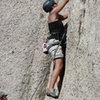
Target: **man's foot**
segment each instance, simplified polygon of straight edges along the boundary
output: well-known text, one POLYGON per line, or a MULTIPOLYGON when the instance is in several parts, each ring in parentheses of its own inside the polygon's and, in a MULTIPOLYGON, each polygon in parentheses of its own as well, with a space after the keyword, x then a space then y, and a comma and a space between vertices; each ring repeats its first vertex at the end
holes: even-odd
POLYGON ((59 92, 58 94, 56 89, 52 89, 52 91, 47 90, 46 95, 54 98, 57 99, 59 95, 59 92))

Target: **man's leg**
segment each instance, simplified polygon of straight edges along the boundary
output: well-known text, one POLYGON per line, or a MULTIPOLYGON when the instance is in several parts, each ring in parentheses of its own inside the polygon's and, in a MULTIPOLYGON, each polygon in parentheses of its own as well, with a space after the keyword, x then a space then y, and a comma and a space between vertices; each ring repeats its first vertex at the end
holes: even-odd
POLYGON ((62 85, 64 74, 64 66, 58 77, 56 82, 59 93, 60 92, 62 85))
POLYGON ((55 67, 53 72, 52 73, 50 83, 48 90, 49 89, 50 92, 53 88, 54 90, 54 86, 56 82, 58 77, 62 71, 63 67, 63 58, 59 58, 54 60, 55 67))

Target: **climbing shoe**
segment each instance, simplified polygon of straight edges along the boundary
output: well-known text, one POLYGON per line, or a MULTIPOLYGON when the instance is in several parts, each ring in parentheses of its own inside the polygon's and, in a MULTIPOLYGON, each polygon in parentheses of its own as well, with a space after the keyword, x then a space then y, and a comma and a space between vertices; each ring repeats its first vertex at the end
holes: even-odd
POLYGON ((56 99, 58 98, 59 94, 59 92, 58 94, 56 89, 52 89, 52 91, 47 90, 46 95, 50 97, 52 97, 56 99))

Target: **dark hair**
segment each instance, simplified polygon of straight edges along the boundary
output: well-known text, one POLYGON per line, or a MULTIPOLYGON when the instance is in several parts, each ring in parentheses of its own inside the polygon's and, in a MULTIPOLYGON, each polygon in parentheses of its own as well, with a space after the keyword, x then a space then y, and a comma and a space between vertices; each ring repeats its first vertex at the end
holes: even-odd
POLYGON ((46 0, 43 5, 43 10, 46 12, 50 12, 53 8, 51 7, 55 4, 56 4, 54 0, 46 0))

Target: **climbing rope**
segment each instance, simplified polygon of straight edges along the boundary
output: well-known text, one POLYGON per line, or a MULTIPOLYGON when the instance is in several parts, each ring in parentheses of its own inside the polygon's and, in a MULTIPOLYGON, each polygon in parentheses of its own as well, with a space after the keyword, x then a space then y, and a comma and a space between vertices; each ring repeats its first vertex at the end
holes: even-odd
POLYGON ((33 93, 29 100, 32 100, 33 98, 33 97, 38 89, 44 81, 46 79, 47 73, 45 73, 44 78, 39 82, 38 86, 33 93))

